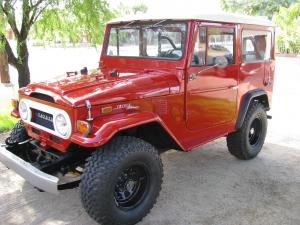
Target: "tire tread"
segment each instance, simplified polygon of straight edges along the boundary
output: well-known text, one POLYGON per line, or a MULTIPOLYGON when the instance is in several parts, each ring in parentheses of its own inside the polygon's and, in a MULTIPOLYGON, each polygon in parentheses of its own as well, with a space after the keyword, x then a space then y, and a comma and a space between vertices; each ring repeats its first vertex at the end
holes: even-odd
MULTIPOLYGON (((111 178, 111 171, 116 169, 123 158, 128 156, 137 152, 146 152, 154 157, 159 164, 161 174, 163 175, 163 164, 155 147, 141 139, 129 136, 120 136, 115 138, 104 146, 92 153, 92 154, 87 160, 81 182, 80 186, 81 192, 81 201, 88 214, 99 223, 111 225, 125 225, 124 223, 116 222, 109 211, 108 207, 105 207, 109 200, 106 196, 107 187, 104 185, 98 185, 101 178, 101 183, 105 184, 108 183, 111 178), (95 193, 102 193, 99 195, 94 197, 95 193)), ((138 220, 129 224, 134 224, 138 222, 149 213, 152 207, 150 207, 149 207, 138 220)), ((157 196, 154 197, 152 206, 156 203, 156 200, 161 189, 161 185, 159 185, 157 196)), ((159 183, 162 184, 162 177, 161 175, 159 183)))
MULTIPOLYGON (((262 116, 264 120, 268 120, 267 119, 264 106, 259 102, 255 101, 250 105, 250 106, 243 123, 242 128, 235 132, 231 133, 227 136, 227 146, 230 153, 239 159, 246 160, 248 160, 253 158, 260 152, 260 148, 259 151, 255 154, 250 154, 248 149, 246 145, 246 139, 245 139, 248 134, 247 128, 249 125, 251 118, 253 114, 258 113, 264 112, 264 115, 259 115, 262 116)), ((263 140, 264 142, 264 137, 263 140)))

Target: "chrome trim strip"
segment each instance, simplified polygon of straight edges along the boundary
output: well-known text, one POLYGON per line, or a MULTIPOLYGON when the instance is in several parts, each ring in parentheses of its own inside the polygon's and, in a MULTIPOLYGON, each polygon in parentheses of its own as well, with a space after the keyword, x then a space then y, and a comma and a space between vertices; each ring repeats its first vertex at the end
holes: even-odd
POLYGON ((59 193, 58 188, 58 183, 59 179, 56 177, 43 172, 39 170, 30 164, 14 154, 9 151, 4 148, 6 147, 0 147, 0 160, 4 165, 13 170, 34 186, 42 190, 50 193, 57 194, 59 193))

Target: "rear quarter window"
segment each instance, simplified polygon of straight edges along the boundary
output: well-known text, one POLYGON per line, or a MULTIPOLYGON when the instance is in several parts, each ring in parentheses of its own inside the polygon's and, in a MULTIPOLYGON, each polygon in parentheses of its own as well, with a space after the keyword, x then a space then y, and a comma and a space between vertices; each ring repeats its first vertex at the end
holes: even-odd
POLYGON ((243 30, 242 33, 242 54, 243 62, 249 62, 266 61, 270 59, 271 57, 271 33, 270 31, 258 30, 243 30))

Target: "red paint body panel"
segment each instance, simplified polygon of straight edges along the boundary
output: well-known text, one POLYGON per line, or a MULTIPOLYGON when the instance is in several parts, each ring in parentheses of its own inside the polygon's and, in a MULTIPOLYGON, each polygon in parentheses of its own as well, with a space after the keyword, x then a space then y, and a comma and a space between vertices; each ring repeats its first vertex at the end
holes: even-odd
MULTIPOLYGON (((66 151, 71 143, 86 147, 95 147, 103 145, 119 131, 151 122, 159 123, 170 135, 184 151, 188 151, 205 143, 234 131, 237 118, 244 95, 249 91, 258 88, 262 88, 267 91, 270 103, 272 93, 274 74, 274 29, 270 27, 221 23, 214 23, 187 20, 187 33, 184 53, 180 60, 172 60, 114 57, 105 55, 102 49, 98 73, 90 75, 79 75, 71 77, 67 77, 62 80, 48 83, 31 84, 19 91, 21 98, 25 98, 65 110, 70 116, 72 123, 72 136, 67 140, 63 140, 59 143, 50 140, 47 132, 43 131, 38 135, 32 132, 32 126, 26 126, 30 136, 44 143, 61 151, 66 151), (199 25, 204 26, 231 27, 235 29, 234 44, 234 64, 230 65, 223 69, 214 67, 198 75, 196 80, 189 81, 189 75, 207 67, 190 67, 191 57, 193 49, 195 27, 199 25), (272 34, 272 59, 267 62, 243 63, 241 53, 241 32, 243 28, 270 30, 272 34), (77 120, 85 120, 88 116, 88 112, 85 106, 86 99, 90 101, 92 105, 91 114, 94 119, 91 123, 92 131, 87 137, 82 136, 76 129, 75 125, 77 120), (28 96, 35 92, 45 94, 53 97, 55 104, 28 96), (113 112, 105 114, 101 113, 102 107, 111 107, 113 112), (111 70, 116 70, 120 73, 118 77, 108 75, 111 70), (126 109, 128 105, 134 107, 126 109)), ((111 25, 107 24, 103 50, 106 46, 111 25)), ((12 114, 18 116, 17 111, 12 114)))
MULTIPOLYGON (((124 115, 118 114, 95 121, 93 124, 95 131, 92 136, 87 137, 83 137, 80 133, 74 134, 71 139, 71 141, 79 145, 86 147, 96 147, 104 144, 114 135, 119 131, 134 127, 143 124, 153 122, 157 122, 163 124, 159 117, 155 114, 150 112, 134 112, 124 115)), ((165 130, 169 129, 164 125, 165 130)))

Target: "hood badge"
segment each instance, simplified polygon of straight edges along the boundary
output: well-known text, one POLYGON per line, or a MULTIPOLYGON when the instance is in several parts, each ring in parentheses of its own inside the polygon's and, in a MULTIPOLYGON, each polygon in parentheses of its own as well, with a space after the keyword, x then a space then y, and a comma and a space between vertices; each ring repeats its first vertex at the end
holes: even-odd
POLYGON ((133 109, 137 109, 141 108, 138 106, 134 106, 129 103, 130 104, 126 104, 118 105, 117 104, 116 109, 128 109, 126 110, 133 109))
POLYGON ((88 116, 86 120, 88 121, 92 121, 93 119, 91 115, 91 104, 89 100, 86 100, 85 102, 87 110, 88 110, 88 116))
POLYGON ((130 104, 125 104, 115 105, 117 106, 113 108, 112 106, 108 106, 101 108, 101 111, 103 114, 112 112, 114 110, 119 110, 123 109, 128 110, 137 110, 141 107, 137 106, 134 106, 129 103, 130 104))
POLYGON ((126 108, 127 109, 139 109, 141 107, 137 106, 134 106, 129 104, 126 108))

